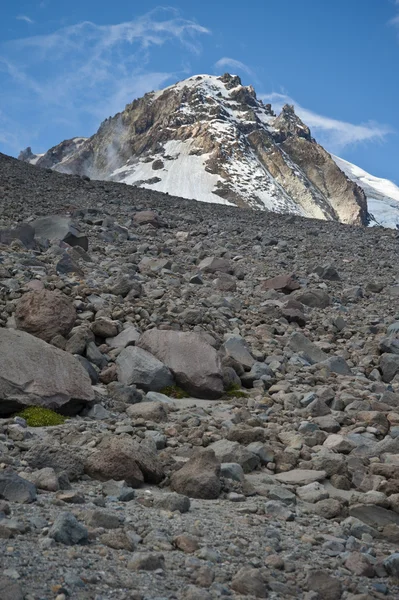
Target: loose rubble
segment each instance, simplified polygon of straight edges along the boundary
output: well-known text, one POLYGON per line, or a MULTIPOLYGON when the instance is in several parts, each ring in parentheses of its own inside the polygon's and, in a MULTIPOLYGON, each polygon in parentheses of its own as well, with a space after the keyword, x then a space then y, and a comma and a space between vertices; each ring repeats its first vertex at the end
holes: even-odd
POLYGON ((0 598, 6 600, 109 600, 217 599, 223 597, 316 600, 399 599, 399 332, 397 252, 399 241, 396 231, 359 228, 186 201, 118 184, 90 181, 49 172, 0 156, 1 230, 0 293, 0 598), (17 413, 28 404, 56 409, 68 417, 63 425, 31 428, 17 413), (45 214, 52 238, 36 234, 35 222, 45 214), (71 271, 56 267, 65 256, 76 266, 71 271), (62 215, 69 229, 58 227, 62 215))

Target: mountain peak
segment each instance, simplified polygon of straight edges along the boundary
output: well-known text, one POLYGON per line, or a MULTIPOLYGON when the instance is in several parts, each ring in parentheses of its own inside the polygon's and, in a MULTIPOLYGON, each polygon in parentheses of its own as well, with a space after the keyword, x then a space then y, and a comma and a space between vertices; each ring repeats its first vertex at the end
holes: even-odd
POLYGON ((224 75, 219 78, 224 84, 225 82, 227 89, 231 89, 235 87, 241 86, 242 84, 240 77, 236 75, 232 75, 226 72, 224 75))
POLYGON ((226 73, 221 76, 195 75, 159 91, 149 93, 127 105, 123 111, 103 122, 97 133, 90 138, 75 138, 63 142, 36 160, 37 165, 65 172, 140 186, 186 198, 232 205, 260 210, 269 210, 363 225, 367 222, 367 204, 363 191, 345 176, 328 154, 311 136, 310 130, 295 113, 293 106, 285 105, 277 117, 270 104, 263 104, 252 86, 243 86, 239 76, 226 73))

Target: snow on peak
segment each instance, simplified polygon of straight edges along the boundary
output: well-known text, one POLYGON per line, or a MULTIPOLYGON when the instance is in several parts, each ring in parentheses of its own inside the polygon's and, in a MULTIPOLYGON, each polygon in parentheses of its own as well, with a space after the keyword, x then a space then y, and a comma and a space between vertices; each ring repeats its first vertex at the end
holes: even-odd
POLYGON ((368 204, 368 209, 370 216, 370 225, 375 226, 379 225, 390 228, 399 228, 399 187, 389 180, 381 178, 375 177, 359 167, 343 159, 333 155, 332 157, 341 170, 353 181, 363 189, 366 195, 368 204))
POLYGON ((258 99, 253 86, 244 86, 238 76, 227 73, 221 76, 203 74, 193 76, 159 91, 150 93, 126 106, 125 110, 104 121, 97 132, 90 139, 77 138, 66 140, 53 148, 36 162, 40 166, 100 179, 112 180, 148 188, 185 198, 255 209, 297 214, 314 218, 339 220, 345 223, 365 224, 367 216, 366 197, 336 166, 329 155, 312 137, 309 129, 295 114, 293 107, 286 105, 278 117, 270 106, 258 99))

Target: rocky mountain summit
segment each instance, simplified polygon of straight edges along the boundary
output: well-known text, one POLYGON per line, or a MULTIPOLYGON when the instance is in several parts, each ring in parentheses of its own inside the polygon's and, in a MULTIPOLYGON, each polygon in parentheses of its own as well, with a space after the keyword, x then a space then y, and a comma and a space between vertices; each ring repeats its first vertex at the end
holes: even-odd
POLYGON ((268 598, 272 600, 368 600, 399 597, 399 311, 398 239, 396 230, 362 227, 190 201, 147 189, 62 174, 0 155, 0 599, 5 600, 200 600, 268 598))
POLYGON ((363 189, 346 176, 327 151, 312 138, 310 130, 296 115, 292 106, 285 105, 277 117, 271 106, 258 99, 252 86, 243 86, 239 77, 226 74, 221 77, 202 75, 191 77, 161 91, 149 93, 126 106, 124 111, 104 121, 95 135, 88 139, 78 138, 64 141, 41 156, 33 155, 30 148, 20 154, 20 158, 39 166, 98 179, 117 181, 168 193, 185 198, 298 215, 359 225, 368 223, 367 202, 363 189))

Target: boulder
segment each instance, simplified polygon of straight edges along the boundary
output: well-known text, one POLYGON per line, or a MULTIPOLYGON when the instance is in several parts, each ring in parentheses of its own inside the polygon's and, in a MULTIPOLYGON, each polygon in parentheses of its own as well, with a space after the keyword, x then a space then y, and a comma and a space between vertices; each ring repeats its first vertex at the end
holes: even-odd
POLYGON ((76 480, 84 473, 84 464, 80 454, 80 449, 69 445, 58 445, 54 443, 48 444, 43 442, 34 444, 25 455, 24 459, 30 467, 41 471, 45 469, 53 469, 57 475, 65 474, 71 481, 76 480))
POLYGON ((63 275, 67 274, 72 273, 80 277, 84 277, 84 272, 79 265, 72 257, 68 252, 64 252, 61 259, 57 262, 56 266, 56 270, 58 274, 63 274, 63 275))
POLYGON ((15 240, 19 240, 25 247, 30 248, 34 245, 34 239, 35 231, 32 226, 26 223, 22 223, 22 224, 13 229, 8 228, 4 229, 0 229, 0 243, 5 245, 9 245, 15 240))
POLYGON ((325 471, 310 470, 302 469, 295 469, 290 471, 285 472, 275 475, 275 479, 281 483, 290 485, 294 485, 303 486, 319 481, 321 481, 326 478, 327 474, 325 471))
POLYGON ((338 272, 335 267, 329 264, 325 265, 321 265, 315 267, 313 272, 315 273, 322 279, 333 281, 339 281, 340 277, 338 272))
POLYGON ((260 459, 257 455, 241 445, 237 442, 222 439, 212 443, 208 448, 214 451, 216 458, 222 463, 238 463, 246 473, 252 472, 260 463, 260 459))
POLYGON ((264 282, 262 286, 264 290, 274 290, 279 291, 285 294, 289 294, 294 291, 300 289, 300 285, 298 281, 291 275, 280 275, 273 278, 269 279, 264 282))
POLYGON ((311 364, 315 364, 329 359, 328 355, 326 354, 312 342, 306 337, 302 333, 294 332, 291 336, 287 344, 289 348, 293 351, 297 353, 302 353, 305 357, 311 364))
POLYGON ((339 579, 331 576, 324 570, 312 570, 307 573, 306 583, 307 589, 317 593, 317 597, 326 600, 340 600, 342 593, 342 585, 339 579))
POLYGON ((0 598, 3 600, 25 600, 26 596, 19 582, 9 577, 1 576, 0 574, 0 598))
POLYGON ((216 350, 200 335, 193 332, 186 332, 152 329, 145 332, 138 341, 138 346, 150 352, 169 368, 179 386, 188 393, 198 398, 211 399, 218 399, 223 393, 223 375, 221 365, 216 350))
POLYGON ((220 463, 217 459, 213 450, 206 449, 201 451, 187 462, 182 468, 172 474, 171 481, 171 488, 178 493, 193 498, 210 499, 214 499, 218 498, 221 491, 220 471, 221 467, 220 463))
POLYGON ((59 515, 56 519, 48 534, 50 538, 53 538, 56 542, 71 546, 78 544, 85 544, 88 540, 88 531, 84 525, 80 523, 72 513, 64 512, 59 515))
POLYGON ((238 336, 232 336, 225 342, 221 348, 221 352, 241 364, 245 369, 249 371, 256 361, 251 355, 248 349, 248 346, 244 339, 238 336))
POLYGON ((24 503, 30 503, 36 500, 36 488, 34 484, 22 478, 13 472, 6 471, 1 473, 0 474, 0 498, 11 502, 24 503))
POLYGON ((380 369, 382 373, 382 378, 385 383, 389 383, 396 375, 399 371, 399 355, 391 353, 386 353, 381 356, 380 361, 380 369))
POLYGON ((331 356, 325 360, 320 362, 320 366, 324 366, 328 368, 332 372, 344 376, 349 376, 353 375, 351 370, 346 361, 342 357, 336 356, 331 356))
POLYGON ((58 215, 42 217, 34 221, 32 225, 35 231, 35 237, 44 238, 44 239, 62 241, 71 246, 79 246, 86 251, 88 250, 88 238, 80 232, 78 228, 73 222, 71 218, 58 215))
POLYGON ((149 211, 140 211, 135 213, 133 218, 133 222, 137 225, 151 225, 156 228, 159 228, 162 224, 157 214, 153 211, 147 210, 149 211))
POLYGON ((116 337, 118 333, 117 323, 106 317, 99 317, 91 324, 91 329, 94 335, 100 338, 109 338, 116 337))
POLYGON ((159 460, 155 453, 150 450, 148 446, 144 447, 139 444, 128 435, 121 435, 116 437, 109 435, 104 437, 93 453, 87 457, 85 464, 85 472, 93 478, 102 481, 116 480, 117 481, 123 480, 132 487, 138 487, 145 481, 149 483, 159 483, 163 477, 163 470, 159 460))
POLYGON ((70 354, 52 346, 41 340, 27 333, 8 329, 0 329, 0 354, 3 358, 0 362, 0 415, 8 415, 26 406, 39 406, 59 410, 65 414, 74 414, 88 403, 94 400, 94 393, 91 386, 90 378, 77 359, 70 354))
POLYGON ((143 402, 131 405, 126 408, 126 412, 132 419, 142 418, 148 421, 160 422, 167 420, 167 413, 164 406, 161 402, 153 401, 143 402))
POLYGON ((363 504, 357 504, 350 507, 349 512, 350 516, 354 517, 365 523, 371 527, 378 529, 380 527, 389 526, 394 524, 399 525, 399 514, 393 511, 374 504, 367 505, 363 504))
POLYGON ((27 332, 45 341, 49 342, 57 335, 65 336, 70 333, 74 325, 76 318, 76 311, 69 299, 59 291, 41 290, 43 291, 32 291, 24 294, 16 304, 15 318, 17 329, 27 332))
POLYGON ((297 295, 296 298, 298 301, 307 306, 314 308, 326 308, 331 305, 331 300, 327 292, 318 288, 313 290, 307 290, 297 295))
POLYGON ((218 257, 212 256, 206 258, 202 260, 198 266, 199 270, 205 273, 214 273, 218 272, 232 274, 234 270, 231 264, 228 260, 218 257))
POLYGON ((165 493, 160 497, 155 499, 154 506, 160 509, 174 512, 187 513, 190 509, 190 501, 188 497, 183 495, 174 492, 170 493, 165 493))
POLYGON ((246 597, 265 598, 269 598, 267 582, 261 570, 249 567, 243 567, 234 575, 231 586, 233 590, 241 596, 242 595, 246 597))
POLYGON ((393 554, 392 554, 384 560, 383 564, 385 568, 389 575, 397 579, 399 579, 399 553, 395 553, 393 554))
POLYGON ((131 346, 127 346, 119 355, 116 361, 118 377, 119 382, 129 386, 133 384, 146 391, 161 391, 163 388, 174 385, 174 379, 168 367, 151 353, 141 347, 131 346))
POLYGON ((139 338, 140 334, 134 326, 129 326, 116 336, 105 339, 107 344, 111 349, 118 348, 124 348, 131 345, 135 345, 139 338))
POLYGON ((138 265, 138 270, 139 268, 140 273, 161 273, 163 269, 170 270, 172 266, 172 263, 170 259, 163 258, 159 258, 148 256, 144 256, 138 265))

